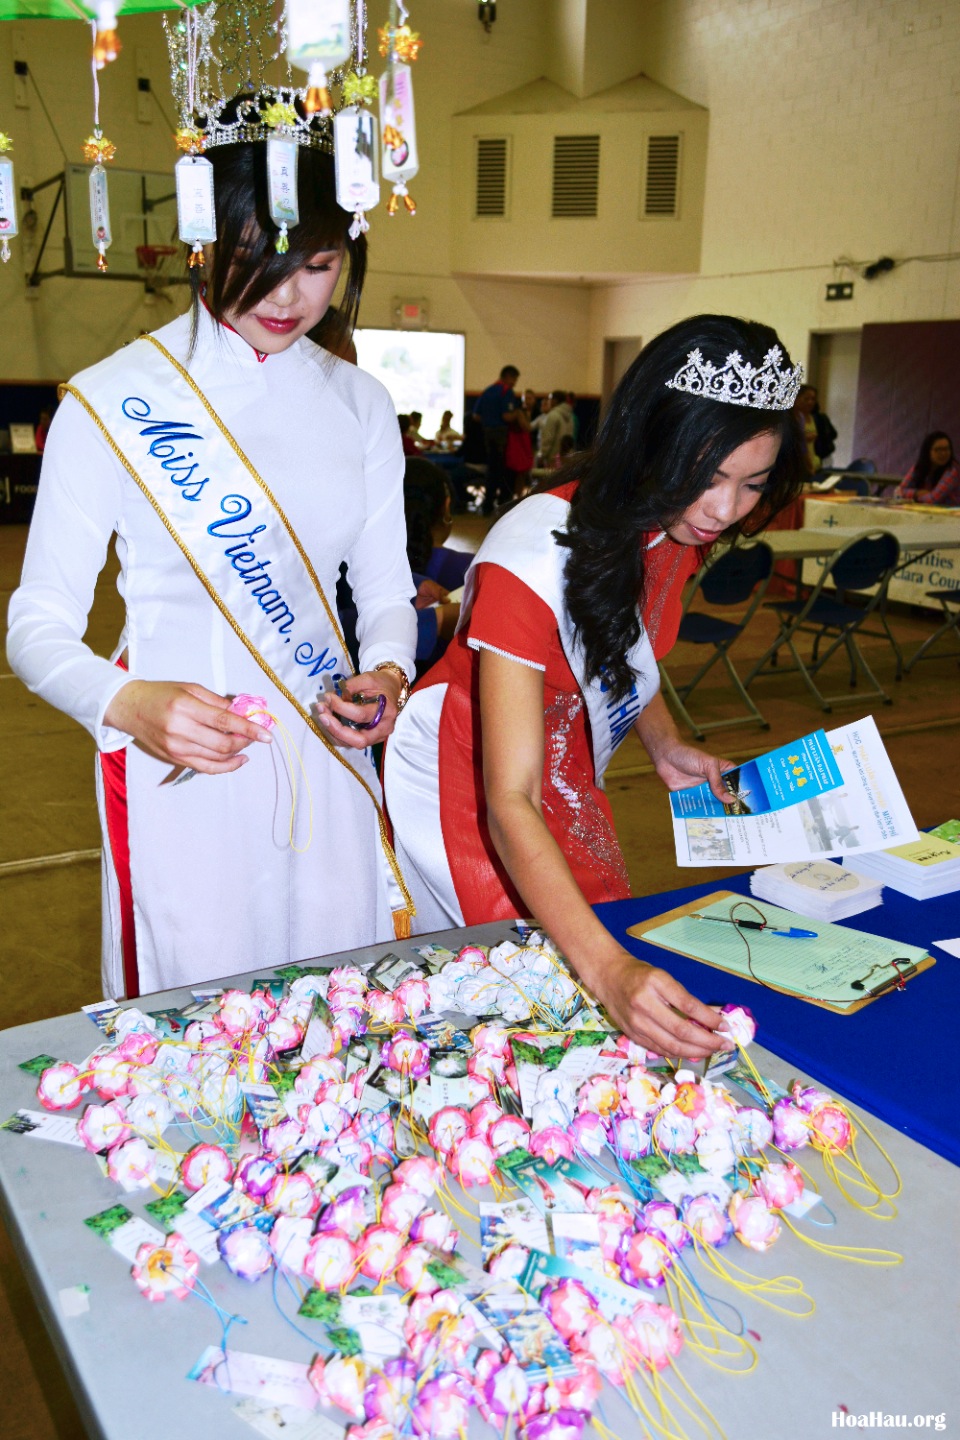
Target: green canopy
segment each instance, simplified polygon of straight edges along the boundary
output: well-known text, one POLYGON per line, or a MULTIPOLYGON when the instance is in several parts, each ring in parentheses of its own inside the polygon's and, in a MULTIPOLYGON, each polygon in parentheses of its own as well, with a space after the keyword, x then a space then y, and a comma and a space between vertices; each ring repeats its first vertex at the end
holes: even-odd
MULTIPOLYGON (((93 0, 87 5, 75 0, 0 0, 0 21, 8 21, 39 19, 79 19, 87 21, 95 18, 96 8, 93 0)), ((120 0, 116 7, 119 17, 133 14, 192 8, 185 0, 120 0)))

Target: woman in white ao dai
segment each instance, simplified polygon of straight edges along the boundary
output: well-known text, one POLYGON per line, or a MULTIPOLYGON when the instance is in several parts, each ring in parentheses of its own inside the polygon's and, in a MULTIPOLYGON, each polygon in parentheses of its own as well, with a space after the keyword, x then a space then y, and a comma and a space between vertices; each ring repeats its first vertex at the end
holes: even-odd
MULTIPOLYGON (((376 804, 270 680, 200 582, 183 551, 80 401, 68 394, 51 427, 20 589, 11 600, 8 650, 12 666, 29 688, 85 725, 98 745, 97 780, 104 834, 103 984, 107 995, 137 994, 298 960, 394 936, 376 804), (127 622, 112 657, 99 658, 83 642, 94 586, 115 533, 127 622), (107 816, 102 758, 122 750, 126 759, 126 827, 135 947, 124 918, 123 840, 113 803, 107 816), (232 696, 261 695, 284 729, 270 734, 228 709, 232 696), (198 773, 185 783, 169 783, 187 768, 198 773), (304 764, 285 750, 283 732, 304 764)), ((209 256, 206 296, 155 336, 188 373, 284 511, 332 606, 340 563, 346 560, 359 614, 360 673, 351 688, 386 696, 383 720, 364 736, 329 721, 329 696, 317 713, 378 796, 376 773, 362 747, 386 738, 414 669, 416 626, 404 539, 401 444, 392 402, 378 382, 305 338, 326 312, 346 256, 349 274, 340 313, 347 326, 354 320, 365 263, 365 237, 348 237, 349 216, 335 205, 332 158, 312 148, 300 154, 301 224, 290 231, 290 252, 279 256, 254 181, 265 147, 238 144, 210 152, 216 168, 218 243, 209 256)), ((210 537, 251 587, 265 574, 285 593, 267 535, 247 542, 240 512, 210 537)), ((120 365, 114 357, 75 378, 80 395, 96 390, 111 365, 125 396, 138 397, 140 355, 152 346, 140 340, 120 365)), ((338 712, 365 722, 372 711, 337 700, 338 712)), ((177 422, 163 407, 161 395, 149 418, 177 422)))

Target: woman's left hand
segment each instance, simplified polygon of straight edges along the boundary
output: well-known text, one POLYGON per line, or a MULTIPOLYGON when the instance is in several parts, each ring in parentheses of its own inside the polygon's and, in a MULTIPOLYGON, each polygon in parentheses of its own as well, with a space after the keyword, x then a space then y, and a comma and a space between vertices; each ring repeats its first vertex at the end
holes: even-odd
POLYGON ((343 748, 362 749, 386 740, 393 730, 397 719, 397 702, 401 688, 400 678, 393 670, 383 669, 350 677, 346 684, 347 693, 374 697, 374 703, 381 694, 385 697, 386 703, 383 716, 374 730, 357 730, 342 723, 338 716, 361 722, 369 722, 375 712, 375 704, 354 704, 334 692, 325 692, 318 697, 315 709, 316 717, 326 733, 335 744, 343 748))
POLYGON ((665 745, 652 757, 655 769, 667 788, 673 791, 699 784, 708 780, 712 792, 719 801, 729 805, 732 797, 721 778, 721 771, 733 769, 732 762, 712 755, 677 738, 674 743, 665 745))

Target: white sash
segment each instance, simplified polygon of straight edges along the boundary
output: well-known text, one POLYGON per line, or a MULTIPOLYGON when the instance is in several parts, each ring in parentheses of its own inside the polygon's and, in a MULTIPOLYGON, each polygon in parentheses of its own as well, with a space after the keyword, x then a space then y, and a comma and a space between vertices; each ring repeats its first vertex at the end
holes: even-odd
POLYGON ((148 499, 215 604, 267 676, 294 707, 335 760, 344 765, 367 792, 377 812, 388 893, 399 937, 414 906, 388 841, 379 798, 379 786, 368 751, 341 751, 333 745, 311 713, 318 689, 354 673, 341 630, 310 561, 279 504, 185 369, 153 336, 145 336, 98 365, 83 394, 72 384, 62 387, 76 397, 102 431, 115 454, 148 499))
POLYGON ((482 543, 467 575, 459 626, 466 624, 473 601, 476 565, 487 561, 500 565, 526 584, 549 605, 555 615, 564 652, 582 693, 590 720, 596 784, 600 787, 610 758, 660 687, 659 670, 645 628, 626 660, 635 677, 630 693, 619 701, 610 697, 609 688, 603 680, 586 681, 584 652, 565 605, 563 571, 569 551, 554 539, 553 531, 566 529, 570 503, 556 495, 545 493, 528 497, 499 520, 482 543))

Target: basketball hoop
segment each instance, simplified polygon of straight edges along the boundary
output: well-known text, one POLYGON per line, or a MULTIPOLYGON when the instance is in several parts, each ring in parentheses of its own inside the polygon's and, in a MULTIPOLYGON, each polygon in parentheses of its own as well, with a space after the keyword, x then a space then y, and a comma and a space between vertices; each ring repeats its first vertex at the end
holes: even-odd
POLYGON ((142 272, 147 293, 156 294, 162 290, 165 282, 164 267, 167 260, 181 251, 179 246, 168 244, 143 244, 135 248, 138 269, 142 272))

